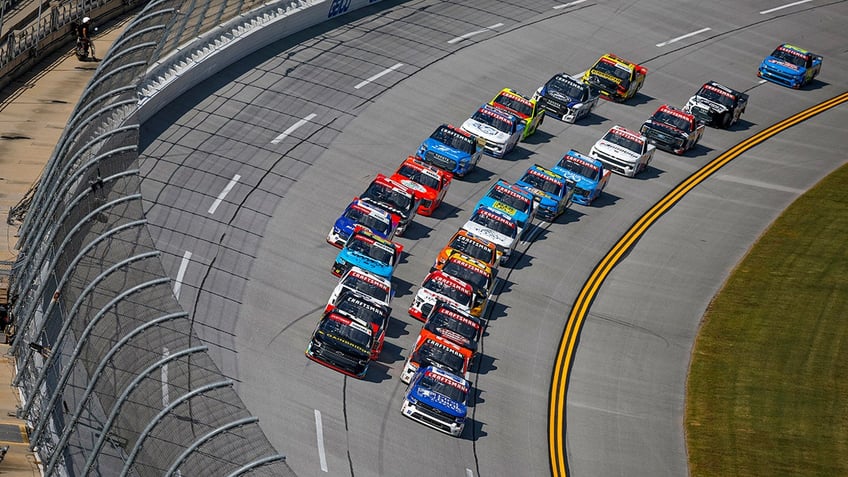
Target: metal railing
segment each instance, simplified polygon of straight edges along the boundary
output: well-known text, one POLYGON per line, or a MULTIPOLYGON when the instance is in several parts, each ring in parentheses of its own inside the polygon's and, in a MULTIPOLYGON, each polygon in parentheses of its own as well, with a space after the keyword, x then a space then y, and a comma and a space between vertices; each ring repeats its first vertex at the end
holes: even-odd
MULTIPOLYGON (((259 4, 256 0, 156 0, 146 5, 114 43, 84 91, 28 203, 20 230, 19 255, 12 269, 11 306, 17 330, 11 347, 19 368, 15 383, 25 400, 20 412, 31 428, 30 446, 42 458, 46 475, 259 475, 278 476, 295 475, 270 442, 192 331, 191 324, 176 299, 147 227, 142 206, 138 165, 139 106, 153 85, 167 83, 169 72, 180 65, 180 55, 202 54, 215 46, 217 38, 234 39, 233 32, 260 26, 270 16, 284 14, 313 5, 301 2, 259 4)), ((62 30, 65 20, 80 15, 77 4, 56 7, 47 24, 12 36, 18 53, 46 38, 39 29, 62 30)))

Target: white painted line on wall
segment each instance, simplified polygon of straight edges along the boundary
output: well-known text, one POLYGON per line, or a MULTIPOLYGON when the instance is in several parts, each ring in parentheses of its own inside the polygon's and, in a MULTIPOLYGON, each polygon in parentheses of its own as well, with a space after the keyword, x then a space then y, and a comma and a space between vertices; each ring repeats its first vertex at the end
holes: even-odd
POLYGON ((778 7, 758 12, 761 14, 767 14, 787 8, 789 8, 798 5, 810 2, 811 0, 802 0, 798 1, 787 4, 778 7))
POLYGON ((179 299, 183 279, 188 265, 192 255, 191 251, 186 251, 183 256, 177 275, 173 290, 173 292, 176 298, 179 299))
POLYGON ((488 32, 488 31, 496 29, 504 25, 503 23, 498 23, 491 26, 484 28, 484 29, 471 32, 465 34, 454 38, 448 41, 449 44, 454 44, 460 41, 482 33, 488 32))
POLYGON ((307 123, 318 115, 314 113, 311 113, 291 126, 271 141, 271 144, 277 144, 279 143, 293 132, 307 123))
POLYGON ((708 27, 700 30, 689 33, 672 39, 667 41, 656 44, 657 47, 661 47, 699 34, 712 30, 708 27))
POLYGON ((383 76, 399 68, 405 64, 402 63, 396 63, 396 64, 372 76, 356 85, 354 89, 359 89, 366 85, 383 76))
POLYGON ((214 214, 218 207, 240 179, 242 177, 236 173, 227 185, 218 196, 211 206, 208 211, 209 214, 214 214))
POLYGON ((323 472, 328 472, 325 450, 324 446, 323 431, 322 420, 320 410, 314 410, 316 427, 317 439, 320 467, 323 472))
MULTIPOLYGON (((167 362, 162 366, 161 371, 162 395, 162 402, 163 408, 168 406, 170 403, 169 395, 168 374, 168 364, 167 362)), ((168 347, 163 347, 163 358, 167 358, 170 354, 168 347)))
POLYGON ((571 2, 563 4, 553 6, 553 9, 561 9, 569 7, 585 2, 587 0, 576 0, 571 2))

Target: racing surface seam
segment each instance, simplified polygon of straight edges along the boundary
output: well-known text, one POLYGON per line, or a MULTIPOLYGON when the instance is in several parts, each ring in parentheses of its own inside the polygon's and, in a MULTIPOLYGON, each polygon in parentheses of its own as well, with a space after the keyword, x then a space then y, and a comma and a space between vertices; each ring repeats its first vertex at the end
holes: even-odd
POLYGON ((349 424, 347 410, 347 386, 349 377, 345 375, 343 377, 342 398, 344 425, 346 437, 346 453, 351 477, 355 476, 352 459, 350 452, 350 445, 349 424))
POLYGON ((806 109, 767 128, 743 140, 694 172, 669 192, 630 226, 598 263, 580 290, 567 320, 552 371, 551 386, 549 401, 549 447, 551 472, 553 476, 570 475, 565 450, 565 406, 570 374, 580 337, 580 333, 589 309, 605 279, 614 268, 628 253, 650 227, 655 222, 675 205, 691 190, 741 154, 785 130, 821 113, 848 101, 848 90, 842 94, 806 109))

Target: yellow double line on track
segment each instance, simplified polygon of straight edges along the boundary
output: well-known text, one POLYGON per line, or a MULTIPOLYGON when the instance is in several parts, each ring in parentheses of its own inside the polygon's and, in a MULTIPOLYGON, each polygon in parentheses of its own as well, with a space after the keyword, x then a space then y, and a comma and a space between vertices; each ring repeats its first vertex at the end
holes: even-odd
POLYGON ((584 284, 571 310, 559 348, 554 366, 549 400, 549 455, 552 475, 556 477, 568 476, 568 467, 565 455, 565 414, 566 396, 571 368, 576 352, 580 331, 593 301, 605 279, 630 248, 647 230, 656 221, 691 190, 725 165, 744 152, 778 133, 818 114, 848 101, 848 91, 781 121, 741 142, 694 173, 672 190, 635 222, 598 264, 584 284))

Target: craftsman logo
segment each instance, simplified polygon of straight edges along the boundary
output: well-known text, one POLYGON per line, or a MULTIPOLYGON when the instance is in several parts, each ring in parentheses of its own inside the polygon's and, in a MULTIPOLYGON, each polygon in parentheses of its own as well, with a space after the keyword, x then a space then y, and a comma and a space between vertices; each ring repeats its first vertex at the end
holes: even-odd
POLYGON ((640 135, 634 133, 628 130, 620 128, 615 128, 610 131, 614 134, 620 136, 638 143, 639 144, 643 144, 644 138, 640 135))

